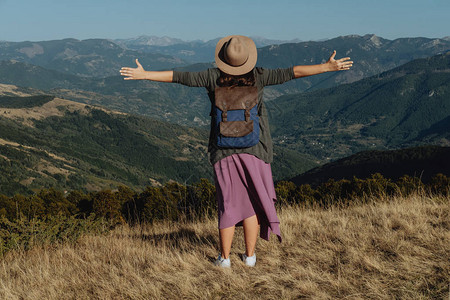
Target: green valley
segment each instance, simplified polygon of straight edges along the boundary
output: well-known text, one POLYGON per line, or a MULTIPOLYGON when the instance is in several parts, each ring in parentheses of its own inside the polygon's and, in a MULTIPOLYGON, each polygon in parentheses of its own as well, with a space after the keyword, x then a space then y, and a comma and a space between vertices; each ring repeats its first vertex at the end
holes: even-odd
MULTIPOLYGON (((133 188, 141 189, 148 185, 157 185, 173 180, 183 184, 188 184, 206 178, 212 181, 212 168, 209 163, 206 150, 208 133, 205 129, 186 127, 140 116, 132 115, 40 94, 36 90, 24 89, 9 85, 0 85, 0 193, 11 195, 18 193, 28 194, 39 189, 53 187, 70 190, 77 189, 88 191, 112 188, 125 184, 133 188)), ((275 154, 279 158, 274 165, 274 176, 280 180, 284 176, 294 176, 300 170, 305 171, 317 165, 309 158, 294 151, 276 147, 275 154)))

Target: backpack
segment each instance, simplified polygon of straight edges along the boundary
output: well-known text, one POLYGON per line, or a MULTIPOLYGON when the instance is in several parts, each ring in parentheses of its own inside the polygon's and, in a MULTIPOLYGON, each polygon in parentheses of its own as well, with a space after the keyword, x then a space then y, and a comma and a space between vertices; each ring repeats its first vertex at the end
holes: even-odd
POLYGON ((216 135, 217 146, 225 148, 246 148, 256 145, 259 141, 260 130, 259 125, 258 106, 258 91, 256 86, 239 86, 237 87, 219 87, 215 89, 215 101, 213 109, 215 116, 214 128, 216 135))

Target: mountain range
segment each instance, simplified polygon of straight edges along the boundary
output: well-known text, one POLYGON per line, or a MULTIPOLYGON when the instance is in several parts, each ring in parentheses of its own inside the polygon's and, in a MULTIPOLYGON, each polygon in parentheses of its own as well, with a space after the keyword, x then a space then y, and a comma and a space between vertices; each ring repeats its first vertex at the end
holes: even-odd
MULTIPOLYGON (((443 54, 424 59, 417 59, 386 72, 349 84, 341 85, 337 87, 304 93, 288 94, 266 102, 269 112, 272 131, 275 141, 284 147, 314 156, 321 162, 337 159, 363 150, 379 148, 383 149, 413 146, 424 143, 438 143, 445 146, 448 141, 448 129, 449 103, 449 54, 443 54)), ((0 65, 0 82, 43 89, 56 96, 89 104, 98 105, 125 112, 144 115, 182 125, 208 127, 210 103, 203 88, 188 88, 184 86, 144 81, 125 81, 119 76, 103 78, 87 78, 58 72, 40 67, 17 62, 3 61, 0 65)))
POLYGON ((104 77, 117 75, 120 68, 125 65, 129 65, 137 56, 144 65, 150 65, 154 70, 169 68, 186 65, 188 63, 176 57, 155 53, 146 53, 133 51, 125 49, 111 41, 104 39, 90 39, 86 40, 68 39, 58 40, 34 42, 0 42, 0 61, 5 60, 9 60, 23 62, 60 72, 79 76, 98 77, 104 77))
MULTIPOLYGON (((0 169, 2 175, 0 193, 30 193, 39 187, 55 186, 59 188, 93 190, 125 184, 137 188, 170 180, 192 182, 202 177, 213 179, 206 155, 210 105, 204 89, 144 81, 124 81, 121 76, 114 75, 122 65, 130 65, 136 56, 160 63, 160 68, 176 68, 180 70, 202 70, 213 65, 207 62, 192 65, 178 57, 126 49, 108 40, 80 40, 67 39, 59 41, 10 43, 0 41, 0 98, 0 169), (68 57, 62 53, 73 50, 78 53, 68 57)), ((275 146, 274 175, 276 180, 289 178, 322 164, 367 150, 395 149, 429 144, 450 146, 450 40, 415 38, 390 41, 372 35, 340 37, 326 41, 289 43, 258 48, 259 64, 272 68, 289 66, 297 61, 306 64, 323 62, 325 54, 335 49, 341 54, 346 50, 355 62, 355 70, 323 74, 289 82, 280 86, 265 89, 267 107, 275 146)))
MULTIPOLYGON (((321 63, 327 60, 333 51, 337 50, 337 57, 350 56, 355 62, 354 67, 344 76, 322 77, 319 81, 317 76, 305 79, 295 90, 300 91, 310 89, 328 87, 343 83, 349 83, 393 68, 414 59, 427 57, 438 54, 443 53, 450 48, 450 39, 406 38, 391 40, 369 34, 363 36, 355 35, 343 36, 323 41, 292 42, 279 44, 284 41, 267 40, 258 45, 258 66, 269 68, 287 67, 299 64, 310 64, 321 63), (265 45, 270 42, 276 44, 265 45)), ((64 73, 92 77, 105 77, 117 75, 121 66, 135 66, 134 59, 139 58, 144 67, 155 70, 190 66, 191 62, 184 60, 181 56, 163 54, 164 51, 151 50, 147 48, 140 50, 136 50, 125 48, 111 40, 99 39, 78 40, 74 39, 65 39, 61 40, 32 42, 8 42, 0 41, 0 60, 14 60, 43 67, 64 73)), ((209 57, 195 62, 213 64, 215 45, 218 39, 205 42, 193 42, 199 49, 208 48, 209 57)), ((163 47, 178 47, 185 44, 176 44, 163 47)))
MULTIPOLYGON (((200 40, 188 41, 168 37, 146 36, 141 36, 136 38, 122 39, 118 39, 112 40, 116 43, 127 49, 153 53, 160 53, 180 58, 191 63, 198 63, 214 61, 214 55, 215 47, 220 38, 216 38, 211 40, 205 41, 200 40)), ((251 37, 257 48, 264 47, 270 45, 289 43, 295 43, 302 42, 298 39, 288 40, 278 40, 268 39, 261 37, 251 37)))
MULTIPOLYGON (((282 94, 314 90, 338 85, 344 83, 350 83, 394 68, 414 59, 423 58, 444 53, 450 49, 450 41, 449 37, 439 39, 419 38, 402 38, 390 40, 371 34, 362 36, 356 35, 348 35, 320 41, 285 41, 263 40, 262 44, 255 40, 258 48, 258 59, 257 66, 268 68, 278 68, 301 64, 317 64, 325 62, 330 56, 334 49, 338 52, 336 58, 349 56, 355 63, 352 69, 347 72, 324 74, 290 82, 281 86, 272 87, 271 91, 277 91, 268 97, 273 98, 282 94)), ((192 56, 202 55, 193 61, 197 63, 209 63, 202 66, 204 68, 213 67, 215 46, 219 38, 207 42, 177 43, 165 46, 157 46, 141 44, 139 50, 146 52, 151 52, 167 54, 189 61, 186 57, 187 53, 192 56)), ((199 65, 189 66, 182 67, 186 70, 197 70, 199 65)))
MULTIPOLYGON (((110 41, 104 40, 92 40, 78 41, 69 39, 59 41, 35 42, 32 47, 52 48, 54 57, 48 50, 31 58, 23 53, 31 45, 20 43, 12 43, 7 47, 0 41, 1 59, 8 59, 0 62, 0 82, 9 84, 46 90, 57 96, 85 103, 95 104, 126 112, 145 115, 184 125, 195 126, 207 126, 210 103, 203 88, 186 88, 181 86, 151 82, 136 82, 124 81, 120 75, 99 78, 94 75, 118 74, 119 67, 125 65, 134 66, 133 56, 145 57, 151 54, 124 49, 110 41), (86 55, 60 58, 67 49, 71 49, 75 45, 86 55), (58 68, 50 68, 54 64, 66 66, 58 68), (98 64, 97 60, 110 62, 98 64), (85 66, 97 65, 97 69, 85 66), (31 63, 43 63, 38 66, 31 63), (95 57, 91 62, 88 57, 95 57)), ((291 81, 282 85, 265 88, 265 100, 271 100, 284 95, 330 87, 372 76, 417 58, 430 56, 447 51, 450 47, 450 41, 446 39, 413 38, 390 41, 371 35, 364 36, 345 36, 321 42, 305 42, 274 45, 258 49, 259 65, 274 68, 278 66, 283 67, 298 63, 310 64, 323 62, 334 48, 340 53, 350 52, 355 64, 354 69, 344 72, 327 73, 291 81)), ((176 69, 196 71, 214 66, 209 63, 187 65, 178 58, 173 58, 169 61, 180 63, 176 69)), ((175 66, 170 64, 165 67, 175 66)))

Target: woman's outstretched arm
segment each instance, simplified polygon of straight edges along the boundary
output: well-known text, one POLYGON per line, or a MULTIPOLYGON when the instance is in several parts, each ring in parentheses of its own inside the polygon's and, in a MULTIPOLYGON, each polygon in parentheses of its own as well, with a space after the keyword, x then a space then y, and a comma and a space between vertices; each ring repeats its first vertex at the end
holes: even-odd
POLYGON ((163 82, 172 82, 173 78, 173 71, 146 71, 139 62, 137 58, 136 60, 137 68, 122 67, 119 73, 123 76, 127 76, 123 80, 149 80, 163 82))
POLYGON ((353 61, 349 61, 350 57, 343 58, 336 60, 334 58, 336 54, 335 49, 327 62, 323 64, 313 65, 302 65, 294 66, 294 72, 295 78, 297 78, 309 76, 327 72, 344 70, 348 70, 352 67, 353 61))

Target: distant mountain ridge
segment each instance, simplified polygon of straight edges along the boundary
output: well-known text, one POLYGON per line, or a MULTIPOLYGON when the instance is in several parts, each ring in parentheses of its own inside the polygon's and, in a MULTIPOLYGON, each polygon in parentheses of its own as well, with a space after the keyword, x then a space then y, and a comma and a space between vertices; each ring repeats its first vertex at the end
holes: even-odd
MULTIPOLYGON (((141 36, 134 38, 116 39, 112 39, 112 41, 122 46, 133 45, 159 46, 169 46, 177 44, 182 44, 187 42, 180 39, 174 38, 173 38, 166 36, 155 36, 141 35, 141 36)), ((133 49, 129 47, 128 47, 126 48, 133 49)))
MULTIPOLYGON (((112 39, 112 41, 120 45, 128 46, 131 45, 138 45, 161 46, 167 46, 179 44, 191 44, 191 43, 215 45, 221 37, 216 38, 208 40, 203 40, 199 39, 186 41, 178 38, 174 38, 166 36, 144 35, 135 38, 117 39, 112 39)), ((297 38, 288 40, 273 39, 269 39, 264 37, 258 36, 249 36, 255 43, 257 47, 263 47, 269 45, 275 44, 290 43, 294 43, 301 42, 301 40, 297 38)))
MULTIPOLYGON (((117 39, 111 40, 127 49, 153 53, 159 53, 173 56, 193 63, 210 62, 214 61, 214 55, 215 47, 220 38, 217 38, 205 41, 200 40, 186 41, 180 39, 167 37, 149 36, 142 35, 136 38, 122 39, 117 39)), ((258 48, 274 44, 293 43, 297 43, 301 41, 299 39, 283 40, 268 39, 263 37, 251 37, 258 48)))
MULTIPOLYGON (((290 82, 283 87, 285 91, 293 90, 300 91, 330 87, 342 83, 349 83, 390 69, 415 59, 443 53, 450 48, 450 40, 446 38, 439 39, 421 38, 401 38, 393 40, 384 39, 373 34, 367 34, 363 36, 357 35, 350 35, 317 41, 306 41, 294 40, 288 41, 253 38, 258 48, 258 66, 270 68, 287 67, 291 65, 321 63, 328 58, 333 50, 337 50, 338 57, 351 56, 355 63, 353 70, 344 74, 330 76, 324 75, 315 76, 296 83, 290 82)), ((149 45, 139 39, 131 39, 126 42, 114 40, 120 44, 131 49, 147 52, 159 53, 174 56, 193 63, 205 63, 214 61, 214 52, 218 38, 209 41, 175 42, 169 45, 149 45)))
POLYGON ((86 40, 66 39, 61 40, 34 42, 0 42, 0 61, 5 60, 12 60, 35 65, 60 72, 79 76, 96 77, 105 77, 117 75, 120 68, 125 65, 130 65, 138 57, 143 64, 147 65, 151 65, 154 70, 171 68, 188 64, 181 59, 161 54, 153 53, 144 53, 125 49, 113 42, 105 39, 90 39, 86 40))
POLYGON ((349 57, 355 62, 350 71, 326 73, 289 82, 281 86, 277 86, 279 92, 288 93, 310 91, 336 86, 340 84, 351 83, 392 69, 415 59, 424 58, 445 53, 450 50, 450 41, 442 39, 414 38, 402 38, 390 40, 371 34, 362 36, 356 35, 341 36, 321 42, 304 42, 292 44, 285 44, 269 46, 258 49, 258 61, 257 65, 268 68, 288 67, 294 65, 303 65, 324 63, 335 49, 337 53, 336 58, 349 57))

